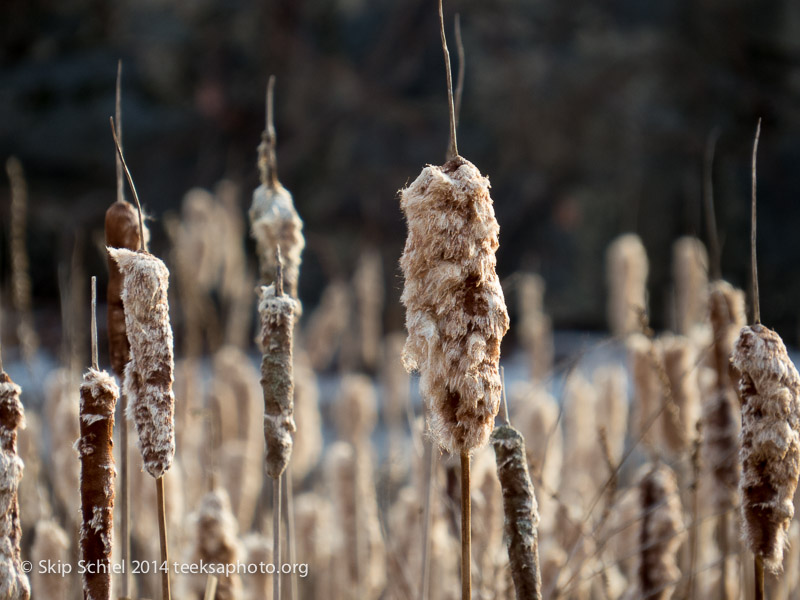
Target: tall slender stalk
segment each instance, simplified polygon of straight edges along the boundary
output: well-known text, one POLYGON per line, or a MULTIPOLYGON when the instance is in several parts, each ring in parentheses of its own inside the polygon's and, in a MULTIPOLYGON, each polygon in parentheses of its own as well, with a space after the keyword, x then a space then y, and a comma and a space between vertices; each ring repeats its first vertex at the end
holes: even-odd
POLYGON ((280 577, 281 561, 281 476, 273 478, 273 554, 275 567, 275 571, 273 577, 273 600, 281 600, 281 575, 280 577))
POLYGON ((158 518, 161 558, 162 564, 160 565, 161 573, 162 600, 170 600, 171 596, 169 572, 170 567, 169 560, 165 500, 164 485, 164 475, 155 479, 157 494, 158 518))
POLYGON ((426 439, 424 442, 424 475, 425 487, 423 527, 423 545, 420 587, 420 600, 427 600, 430 588, 430 561, 432 541, 431 538, 431 530, 432 512, 433 468, 435 457, 431 441, 426 439))
POLYGON ((461 517, 461 568, 462 590, 462 600, 471 600, 471 502, 470 469, 470 456, 468 451, 462 451, 460 458, 461 468, 461 506, 462 510, 461 517))

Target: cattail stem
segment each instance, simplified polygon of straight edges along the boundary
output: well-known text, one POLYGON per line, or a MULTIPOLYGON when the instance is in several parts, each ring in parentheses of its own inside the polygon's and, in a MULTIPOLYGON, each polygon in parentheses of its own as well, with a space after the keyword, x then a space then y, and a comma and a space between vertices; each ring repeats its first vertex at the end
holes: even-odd
POLYGON ((439 10, 440 30, 442 47, 445 59, 447 88, 448 90, 448 103, 450 122, 450 137, 447 155, 448 162, 458 156, 456 133, 456 121, 453 94, 453 88, 450 58, 445 35, 442 0, 439 0, 439 10))
POLYGON ((273 551, 275 570, 273 577, 273 599, 277 600, 281 600, 281 497, 281 477, 273 478, 273 551))
MULTIPOLYGON (((289 466, 288 465, 282 476, 284 481, 286 531, 286 544, 288 559, 291 564, 296 564, 296 547, 293 490, 292 478, 289 466)), ((297 574, 294 569, 289 578, 289 597, 293 600, 297 600, 298 596, 298 585, 297 574)))
MULTIPOLYGON (((122 66, 121 58, 118 62, 115 96, 115 108, 116 130, 117 137, 121 147, 122 143, 122 130, 121 107, 121 88, 122 66)), ((122 163, 118 155, 115 155, 117 194, 117 201, 124 201, 124 184, 122 163)))
POLYGON ((752 275, 753 297, 753 318, 755 324, 760 324, 760 307, 758 281, 756 251, 756 233, 757 229, 756 212, 756 167, 757 151, 760 134, 761 124, 761 119, 759 118, 753 144, 751 174, 751 263, 752 275))
POLYGON ((764 577, 764 569, 763 558, 757 554, 754 557, 755 588, 755 600, 765 600, 764 577))
POLYGON ((710 134, 707 140, 704 159, 704 179, 703 183, 704 193, 704 202, 710 257, 709 261, 712 279, 717 280, 721 279, 721 261, 718 235, 715 216, 713 184, 713 167, 716 145, 719 135, 719 131, 716 127, 710 134))
POLYGON ((96 277, 92 275, 91 280, 91 340, 92 368, 96 370, 98 369, 98 345, 97 332, 96 309, 97 304, 96 293, 96 277))
POLYGON ((504 372, 504 367, 500 366, 500 370, 502 389, 502 402, 504 414, 504 418, 508 426, 511 427, 511 423, 507 400, 506 387, 504 372))
POLYGON ((143 213, 139 199, 132 177, 125 160, 119 140, 117 136, 114 118, 110 116, 110 122, 112 134, 117 152, 136 203, 138 211, 140 240, 140 251, 144 251, 145 247, 145 243, 143 217, 143 213))
POLYGON ((462 600, 471 600, 471 501, 470 478, 470 456, 468 451, 462 451, 460 456, 461 472, 461 552, 462 550, 461 563, 462 600))
POLYGON ((166 511, 164 487, 164 475, 155 479, 157 494, 158 520, 162 568, 161 572, 162 590, 162 600, 171 600, 169 569, 169 561, 167 531, 166 511))
POLYGON ((718 519, 719 538, 721 558, 720 591, 719 597, 723 600, 729 600, 730 596, 728 592, 727 577, 728 579, 728 556, 730 552, 728 530, 728 512, 723 512, 718 519))
POLYGON ((435 457, 432 444, 429 439, 424 441, 424 467, 425 489, 423 527, 423 545, 420 590, 420 600, 427 600, 429 594, 430 584, 430 574, 431 536, 430 532, 432 516, 432 492, 433 468, 435 457))
POLYGON ((204 600, 213 600, 215 599, 218 582, 218 578, 213 575, 209 575, 206 584, 204 595, 204 600))

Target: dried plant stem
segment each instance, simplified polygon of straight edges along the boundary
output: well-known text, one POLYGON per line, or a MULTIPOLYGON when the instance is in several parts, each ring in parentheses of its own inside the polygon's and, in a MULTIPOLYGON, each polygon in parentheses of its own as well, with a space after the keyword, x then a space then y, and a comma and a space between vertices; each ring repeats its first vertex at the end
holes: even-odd
POLYGON ((125 161, 120 142, 117 136, 114 118, 110 116, 110 121, 111 129, 117 152, 136 203, 138 211, 140 242, 139 250, 144 252, 145 246, 145 242, 143 218, 143 213, 137 192, 131 174, 125 161))
POLYGON ((281 560, 281 477, 277 477, 273 479, 273 551, 275 570, 273 577, 273 599, 277 600, 281 600, 281 575, 280 577, 281 560))
POLYGON ((715 215, 713 185, 713 167, 716 145, 719 135, 719 130, 715 128, 710 134, 706 143, 704 162, 704 201, 708 238, 708 244, 710 256, 710 270, 713 281, 721 279, 721 261, 718 235, 715 215))
POLYGON ((120 600, 130 600, 130 555, 131 547, 129 485, 129 474, 127 400, 126 394, 120 389, 120 413, 121 417, 120 432, 120 519, 121 551, 121 561, 123 570, 120 600))
POLYGON ((762 555, 756 554, 754 557, 755 589, 755 600, 765 600, 764 579, 764 567, 762 555))
MULTIPOLYGON (((291 565, 296 563, 296 545, 295 530, 294 507, 292 480, 291 470, 288 466, 282 475, 284 482, 285 505, 286 531, 286 544, 288 559, 291 565)), ((293 570, 289 578, 289 597, 293 600, 297 600, 298 596, 298 586, 297 573, 293 570)))
POLYGON ((450 122, 450 137, 447 155, 448 161, 458 156, 456 133, 456 121, 453 92, 452 76, 450 58, 445 35, 442 0, 439 0, 439 10, 440 30, 442 47, 445 59, 447 88, 448 90, 448 102, 450 122))
POLYGON ((728 512, 723 512, 718 518, 719 539, 721 558, 720 588, 719 597, 723 600, 730 600, 730 596, 727 583, 728 573, 728 556, 730 552, 728 530, 728 512))
POLYGON ((91 322, 90 326, 91 336, 91 352, 92 368, 96 370, 98 369, 98 345, 97 332, 96 309, 97 304, 96 295, 96 277, 92 275, 91 280, 91 322))
MULTIPOLYGON (((115 97, 115 108, 116 130, 117 137, 121 147, 122 143, 122 130, 121 107, 121 88, 122 66, 121 58, 118 62, 115 97)), ((122 163, 118 155, 115 157, 116 169, 117 201, 124 201, 124 181, 122 163)))
POLYGON ((460 456, 461 472, 461 552, 462 550, 461 561, 462 600, 471 600, 471 502, 470 479, 470 456, 469 451, 462 451, 460 456))
POLYGON ((218 578, 213 575, 209 575, 208 577, 204 594, 204 600, 213 600, 215 599, 218 582, 218 578))
POLYGON ((272 189, 277 189, 279 185, 278 175, 277 174, 276 131, 274 125, 274 98, 275 76, 271 74, 268 81, 266 96, 266 120, 265 129, 262 134, 262 142, 259 148, 259 165, 261 173, 261 183, 266 186, 272 189))
POLYGON ((171 600, 169 569, 169 561, 167 531, 166 509, 164 487, 164 475, 155 479, 157 495, 158 520, 162 568, 161 572, 162 592, 162 600, 171 600))
POLYGON ((430 588, 430 561, 432 541, 431 536, 433 472, 433 467, 435 458, 432 442, 426 439, 424 443, 424 476, 425 486, 423 532, 422 536, 423 546, 420 585, 420 600, 427 600, 430 588))
POLYGON ((757 151, 760 135, 761 123, 761 119, 759 118, 753 144, 751 174, 751 263, 752 275, 753 297, 753 319, 755 324, 760 324, 760 307, 758 281, 756 251, 756 234, 757 230, 756 213, 756 167, 757 151))

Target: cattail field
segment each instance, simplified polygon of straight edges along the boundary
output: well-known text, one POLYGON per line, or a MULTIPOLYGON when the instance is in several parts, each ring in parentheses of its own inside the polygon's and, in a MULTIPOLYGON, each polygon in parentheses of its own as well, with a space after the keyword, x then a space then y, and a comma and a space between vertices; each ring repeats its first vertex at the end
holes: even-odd
POLYGON ((0 9, 0 510, 0 600, 800 600, 800 380, 800 247, 797 234, 800 150, 800 9, 787 0, 758 10, 742 2, 602 3, 344 0, 262 3, 123 1, 108 6, 77 0, 60 6, 12 1, 0 9))

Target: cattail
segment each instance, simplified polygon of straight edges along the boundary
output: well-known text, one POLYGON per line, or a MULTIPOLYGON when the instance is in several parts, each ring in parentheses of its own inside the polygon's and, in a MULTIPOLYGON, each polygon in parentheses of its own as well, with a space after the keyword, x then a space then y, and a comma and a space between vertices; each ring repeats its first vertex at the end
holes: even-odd
POLYGON ((596 428, 605 430, 611 460, 617 465, 621 461, 623 454, 627 432, 629 411, 627 373, 621 365, 599 367, 593 372, 593 382, 597 395, 597 421, 596 428))
POLYGON ((638 569, 638 575, 641 597, 646 599, 665 600, 671 597, 674 585, 681 575, 676 562, 676 555, 682 540, 681 532, 683 528, 682 511, 675 473, 664 464, 647 468, 640 484, 642 515, 640 542, 640 563, 638 569))
MULTIPOLYGON (((68 562, 69 539, 66 533, 55 521, 47 519, 36 523, 33 545, 31 549, 31 556, 33 564, 38 566, 42 560, 49 564, 64 564, 68 562)), ((49 600, 66 600, 68 596, 68 580, 60 574, 43 572, 38 567, 32 570, 31 581, 32 592, 35 598, 43 598, 49 600)))
POLYGON ((530 375, 536 380, 541 381, 552 371, 554 351, 551 320, 544 311, 544 303, 545 281, 540 275, 526 273, 519 276, 518 283, 518 305, 520 313, 520 319, 519 328, 521 341, 528 355, 530 375))
POLYGON ((607 283, 608 289, 608 316, 610 331, 615 335, 621 336, 641 330, 640 316, 646 309, 646 285, 648 274, 648 261, 645 249, 638 235, 630 233, 618 237, 608 248, 606 254, 607 283))
POLYGON ((49 517, 53 513, 43 488, 42 441, 44 439, 41 418, 37 412, 28 409, 25 414, 26 428, 18 432, 18 454, 25 466, 25 476, 20 482, 18 489, 18 496, 20 505, 25 507, 20 516, 23 533, 32 532, 37 524, 49 517))
POLYGON ((164 263, 151 254, 119 248, 107 248, 111 258, 115 260, 124 278, 122 298, 125 309, 126 329, 131 350, 131 358, 125 368, 124 392, 129 399, 128 414, 135 424, 145 468, 152 477, 158 479, 170 468, 175 450, 174 434, 173 355, 173 340, 170 322, 167 290, 169 273, 164 263))
POLYGON ((0 364, 0 598, 11 600, 27 600, 30 595, 29 581, 22 568, 20 547, 21 531, 17 491, 23 472, 24 465, 17 454, 17 430, 25 427, 24 409, 19 397, 22 390, 10 378, 0 364))
POLYGON ((706 320, 708 301, 708 254, 702 242, 694 236, 684 236, 675 241, 672 248, 673 259, 673 277, 675 288, 675 305, 677 320, 677 330, 680 334, 688 336, 692 333, 693 328, 703 324, 706 320))
POLYGON ((551 528, 555 526, 555 519, 557 504, 553 496, 561 484, 564 453, 563 435, 560 423, 560 408, 558 402, 545 390, 526 383, 515 383, 510 389, 511 402, 513 406, 514 421, 527 441, 527 459, 531 474, 539 489, 538 502, 542 533, 549 533, 551 528))
POLYGON ((500 484, 493 454, 487 446, 475 453, 472 463, 471 484, 471 510, 473 515, 471 537, 475 551, 473 555, 475 581, 474 585, 475 593, 481 597, 497 597, 501 594, 497 584, 502 584, 500 573, 508 568, 508 556, 503 544, 503 508, 500 484))
MULTIPOLYGON (((236 520, 230 509, 230 503, 226 492, 220 488, 208 493, 201 499, 199 508, 193 519, 196 533, 194 548, 189 562, 195 564, 203 563, 215 566, 219 580, 215 600, 238 600, 242 593, 241 579, 237 573, 225 574, 225 569, 219 570, 220 565, 236 565, 241 553, 237 536, 236 520)), ((193 576, 190 587, 196 594, 201 594, 205 587, 207 575, 193 576)))
POLYGON ((794 511, 792 500, 797 486, 800 465, 800 378, 779 335, 761 324, 743 327, 735 344, 732 359, 734 367, 740 372, 739 389, 742 400, 742 421, 740 458, 742 469, 740 484, 742 503, 743 537, 748 547, 771 572, 780 570, 787 539, 787 533, 794 511))
POLYGON ((518 600, 541 598, 541 577, 539 569, 538 544, 538 526, 539 522, 538 507, 533 488, 528 472, 524 439, 518 431, 507 425, 502 425, 494 429, 491 438, 493 447, 496 455, 497 473, 502 488, 505 519, 504 529, 512 575, 518 600))
POLYGON ((294 387, 292 370, 293 364, 293 329, 299 303, 291 297, 283 294, 280 286, 276 292, 276 285, 261 286, 258 310, 261 317, 261 326, 260 345, 263 354, 261 368, 261 380, 265 404, 264 419, 264 430, 267 447, 266 459, 267 473, 273 479, 278 478, 287 467, 292 451, 292 434, 296 428, 293 417, 293 403, 294 387))
POLYGON ((336 424, 339 437, 360 449, 369 444, 369 436, 376 423, 376 406, 377 402, 374 388, 369 378, 363 375, 348 374, 341 378, 340 389, 336 403, 337 407, 335 414, 336 424))
POLYGON ((252 236, 256 242, 262 282, 268 284, 274 281, 277 265, 276 258, 276 248, 280 247, 283 259, 283 275, 289 296, 298 299, 297 290, 301 257, 305 242, 302 232, 303 223, 294 206, 291 194, 279 183, 277 174, 275 145, 276 141, 272 115, 274 76, 270 78, 267 94, 267 126, 262 136, 262 142, 259 147, 259 157, 258 161, 261 178, 261 184, 254 192, 249 214, 252 236))
MULTIPOLYGON (((130 348, 126 331, 125 315, 122 298, 123 278, 116 261, 109 254, 107 259, 109 274, 107 290, 107 324, 111 364, 115 373, 122 379, 125 366, 129 360, 130 348)), ((105 211, 105 245, 110 248, 125 248, 134 252, 141 246, 138 214, 136 208, 127 201, 118 200, 105 211)), ((149 240, 149 230, 144 226, 145 250, 149 240)))
POLYGON ((732 367, 730 363, 730 359, 734 344, 740 330, 746 323, 744 291, 735 288, 727 282, 719 280, 713 283, 709 294, 710 320, 713 332, 712 359, 712 365, 717 374, 718 385, 733 387, 734 382, 739 376, 731 377, 732 367))
POLYGON ((420 389, 430 408, 430 432, 438 445, 452 453, 467 453, 486 444, 499 408, 501 385, 499 374, 500 341, 508 328, 508 318, 502 290, 495 269, 499 230, 489 193, 489 182, 471 162, 459 157, 441 167, 427 166, 413 183, 402 191, 401 206, 407 219, 409 232, 400 262, 405 278, 405 287, 401 299, 407 310, 406 321, 408 333, 404 357, 405 368, 421 372, 420 389))
POLYGON ((301 580, 299 598, 318 598, 323 596, 336 597, 329 594, 333 587, 334 572, 331 566, 335 549, 338 543, 335 537, 337 529, 331 526, 335 523, 333 506, 329 498, 308 491, 295 497, 295 511, 297 554, 303 561, 313 566, 306 577, 301 580))
POLYGON ((76 519, 80 509, 80 463, 74 448, 74 443, 80 436, 80 420, 79 409, 80 403, 79 382, 68 369, 56 369, 47 375, 44 386, 46 398, 44 412, 50 436, 49 468, 47 472, 56 498, 71 525, 77 526, 76 519))
POLYGON ((563 470, 560 493, 568 504, 587 508, 592 499, 592 491, 598 488, 607 474, 607 469, 597 468, 597 458, 601 456, 598 437, 597 412, 597 395, 595 389, 579 371, 575 370, 568 375, 564 388, 564 464, 592 468, 572 468, 563 470))
POLYGON ((377 365, 382 334, 382 316, 384 296, 383 273, 380 253, 374 250, 362 252, 353 280, 357 306, 357 328, 359 336, 359 363, 363 368, 374 369, 377 365))
MULTIPOLYGON (((257 533, 249 533, 242 540, 242 547, 247 565, 268 565, 273 563, 273 551, 271 539, 257 533)), ((248 575, 243 578, 244 588, 244 597, 248 600, 272 600, 272 574, 267 573, 265 569, 259 569, 258 573, 248 575)))
POLYGON ((294 414, 297 430, 294 435, 292 455, 292 475, 295 482, 300 482, 312 471, 319 461, 322 450, 322 419, 319 406, 319 392, 316 374, 310 366, 308 356, 303 352, 295 352, 294 369, 295 392, 294 397, 294 414))
POLYGON ((661 429, 665 449, 676 457, 687 448, 693 438, 700 410, 700 399, 697 375, 697 351, 690 339, 682 336, 665 335, 661 337, 660 344, 663 352, 664 368, 669 384, 669 393, 673 406, 668 406, 662 414, 661 429))
POLYGON ((112 445, 115 409, 119 391, 114 379, 106 372, 91 367, 84 376, 84 382, 81 386, 80 428, 81 436, 76 445, 81 459, 81 499, 82 523, 80 541, 82 559, 88 564, 97 566, 96 570, 83 573, 84 596, 86 600, 109 600, 111 596, 111 579, 110 560, 111 556, 115 473, 112 445))
POLYGON ((330 283, 323 292, 319 305, 309 318, 304 337, 311 364, 315 370, 321 371, 329 367, 341 345, 343 336, 350 321, 351 303, 352 297, 350 287, 346 282, 338 280, 330 283))
POLYGON ((627 341, 628 361, 634 388, 634 401, 632 413, 632 424, 633 434, 636 439, 641 438, 646 445, 652 449, 659 440, 653 421, 661 409, 664 391, 659 372, 662 367, 659 362, 663 360, 659 341, 650 339, 642 334, 632 334, 627 341))

